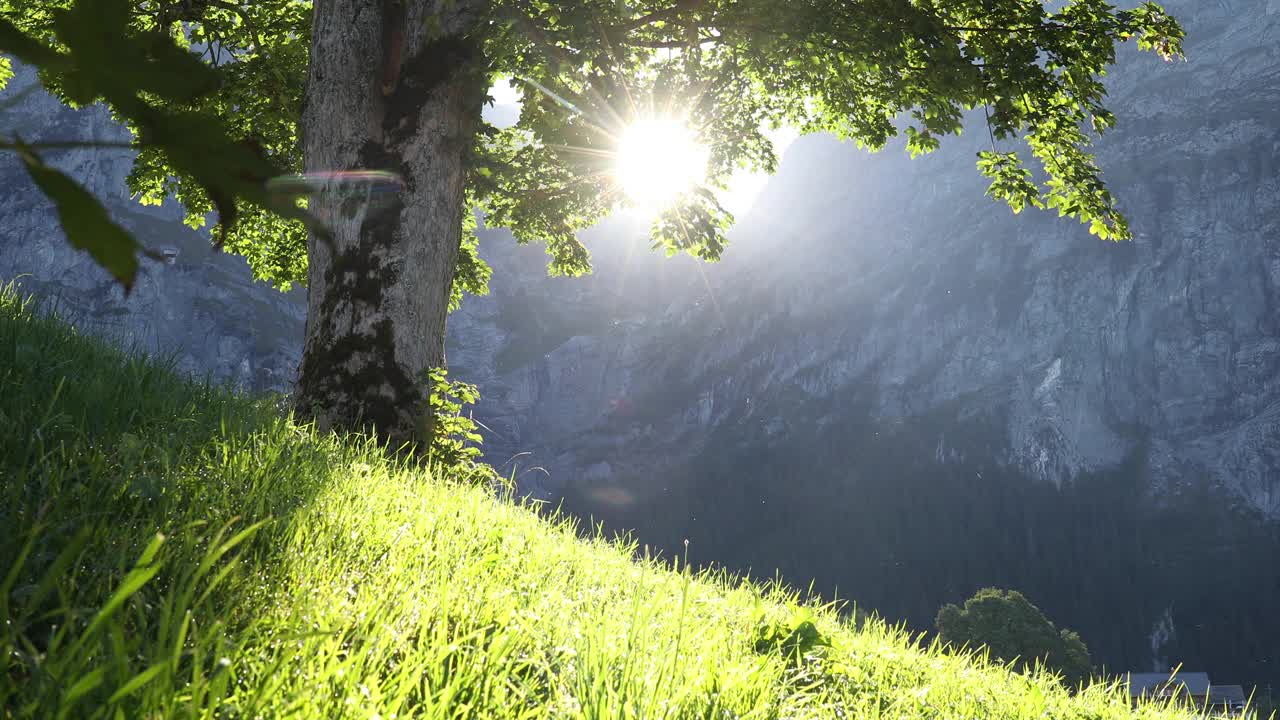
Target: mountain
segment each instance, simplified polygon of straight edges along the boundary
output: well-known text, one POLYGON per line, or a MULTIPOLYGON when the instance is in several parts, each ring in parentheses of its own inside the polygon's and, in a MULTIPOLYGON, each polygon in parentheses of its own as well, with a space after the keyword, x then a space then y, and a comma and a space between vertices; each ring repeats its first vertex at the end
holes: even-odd
MULTIPOLYGON (((928 413, 963 399, 963 412, 998 411, 1007 414, 1005 460, 1038 480, 1059 484, 1082 472, 1118 466, 1142 439, 1149 444, 1151 482, 1167 486, 1211 477, 1266 514, 1280 514, 1280 413, 1278 322, 1273 300, 1280 273, 1276 250, 1277 55, 1272 40, 1280 18, 1266 2, 1174 6, 1189 25, 1188 63, 1168 66, 1154 57, 1125 55, 1111 88, 1120 126, 1100 148, 1103 165, 1139 236, 1134 243, 1098 243, 1078 226, 1037 212, 1016 218, 985 200, 972 155, 990 144, 979 126, 934 156, 912 162, 893 149, 872 157, 822 136, 798 141, 754 212, 742 220, 726 262, 697 270, 624 266, 615 247, 590 283, 497 282, 497 303, 466 308, 454 327, 494 318, 494 304, 534 314, 538 319, 503 318, 511 325, 529 328, 553 353, 514 372, 484 363, 493 346, 464 361, 490 385, 491 415, 536 420, 537 437, 515 434, 515 447, 539 446, 567 483, 604 474, 581 435, 643 430, 649 424, 617 417, 614 401, 625 396, 633 406, 670 393, 686 401, 661 402, 658 446, 683 445, 739 412, 780 432, 796 420, 776 404, 827 401, 845 389, 875 386, 874 416, 890 420, 928 413), (622 286, 650 291, 618 298, 622 286)), ((611 475, 649 474, 654 459, 637 452, 639 467, 612 467, 611 475)), ((591 245, 636 243, 616 229, 591 245)), ((498 354, 521 344, 528 330, 501 339, 498 354)))
POLYGON ((454 320, 453 365, 480 383, 492 459, 500 463, 515 454, 524 485, 668 552, 694 558, 809 583, 927 630, 937 607, 989 584, 1023 588, 1059 622, 1077 629, 1112 668, 1177 664, 1255 683, 1278 679, 1280 624, 1269 618, 1280 593, 1280 325, 1275 302, 1280 275, 1280 50, 1280 3, 1169 3, 1188 28, 1187 63, 1125 53, 1108 86, 1120 124, 1099 147, 1100 160, 1138 235, 1133 243, 1102 243, 1073 223, 1035 212, 1014 216, 985 200, 973 153, 991 145, 980 123, 932 156, 910 162, 896 147, 872 157, 822 136, 798 140, 752 212, 741 219, 725 261, 710 267, 645 255, 641 230, 619 223, 591 234, 598 272, 585 282, 539 278, 534 251, 511 254, 485 239, 498 273, 493 297, 470 303, 454 320))
MULTIPOLYGON (((991 145, 979 122, 931 156, 910 162, 897 146, 873 156, 821 136, 797 140, 753 209, 741 218, 725 260, 714 266, 649 253, 643 225, 624 217, 586 233, 597 271, 586 279, 546 278, 541 249, 515 246, 506 232, 482 231, 480 252, 494 267, 493 293, 468 300, 450 321, 451 374, 479 384, 489 460, 516 474, 525 489, 672 553, 688 551, 694 560, 785 577, 927 630, 937 608, 987 584, 1018 587, 1058 623, 1077 630, 1113 670, 1181 663, 1224 681, 1279 681, 1280 581, 1280 213, 1280 0, 1172 1, 1165 5, 1187 25, 1187 62, 1168 64, 1125 47, 1108 86, 1119 124, 1097 148, 1104 170, 1138 237, 1131 243, 1101 243, 1071 221, 1032 211, 1015 217, 984 197, 973 154, 991 145)), ((154 264, 127 301, 58 238, 46 205, 29 190, 0 197, 0 273, 28 272, 94 327, 113 327, 172 352, 183 366, 256 389, 283 389, 296 366, 302 306, 251 279, 241 262, 205 251, 197 234, 171 228, 172 209, 144 213, 116 191, 128 159, 76 151, 63 162, 100 180, 116 211, 180 250, 175 265, 154 264)), ((48 133, 113 133, 108 118, 91 110, 75 115, 32 100, 8 114, 48 133)), ((11 164, 0 166, 7 187, 22 187, 11 164)))
MULTIPOLYGON (((81 180, 108 208, 115 219, 136 234, 146 246, 164 253, 166 262, 144 260, 135 286, 128 297, 86 254, 75 250, 63 240, 51 203, 34 187, 15 155, 0 152, 0 278, 17 278, 27 290, 49 297, 65 319, 124 343, 164 355, 180 370, 257 391, 286 389, 291 382, 300 357, 305 306, 304 290, 283 294, 263 283, 255 282, 243 259, 213 251, 206 233, 183 226, 181 206, 145 207, 131 200, 124 181, 133 162, 129 150, 82 148, 47 154, 54 164, 81 180)), ((42 92, 29 90, 37 81, 33 70, 20 66, 0 99, 19 97, 12 105, 0 105, 0 133, 15 133, 30 142, 77 141, 121 142, 130 137, 103 106, 72 111, 42 92)))

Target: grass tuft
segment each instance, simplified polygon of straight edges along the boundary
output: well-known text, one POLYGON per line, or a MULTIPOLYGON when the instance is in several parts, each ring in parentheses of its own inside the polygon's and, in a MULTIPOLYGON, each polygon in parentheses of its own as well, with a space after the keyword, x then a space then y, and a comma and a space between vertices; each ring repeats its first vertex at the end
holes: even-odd
POLYGON ((179 377, 161 364, 126 355, 42 313, 10 287, 0 292, 0 716, 74 718, 264 717, 371 718, 1082 718, 1182 718, 1174 709, 1150 706, 1131 711, 1122 689, 1097 685, 1071 696, 1049 674, 1019 675, 989 664, 979 654, 948 655, 872 618, 853 623, 776 583, 758 584, 641 557, 628 545, 579 536, 569 520, 544 516, 478 488, 390 462, 370 441, 322 435, 287 418, 271 399, 250 399, 179 377))

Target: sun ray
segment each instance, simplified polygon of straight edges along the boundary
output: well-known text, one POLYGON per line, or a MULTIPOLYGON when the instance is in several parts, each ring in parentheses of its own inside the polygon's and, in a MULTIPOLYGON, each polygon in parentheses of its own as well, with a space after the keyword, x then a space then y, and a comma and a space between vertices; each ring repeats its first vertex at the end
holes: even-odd
POLYGON ((694 265, 707 291, 708 300, 712 307, 713 312, 720 326, 728 328, 728 321, 716 297, 708 277, 704 268, 704 263, 699 262, 694 265))
POLYGON ((613 160, 617 155, 615 151, 596 148, 586 148, 578 146, 551 144, 546 146, 547 148, 577 154, 594 157, 598 157, 613 160))

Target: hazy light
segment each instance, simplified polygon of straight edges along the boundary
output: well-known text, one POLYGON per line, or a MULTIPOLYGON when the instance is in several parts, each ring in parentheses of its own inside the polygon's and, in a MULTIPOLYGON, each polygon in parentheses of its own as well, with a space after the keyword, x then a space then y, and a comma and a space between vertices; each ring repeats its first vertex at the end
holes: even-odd
MULTIPOLYGON (((679 195, 704 181, 708 153, 698 142, 693 132, 674 118, 653 118, 640 122, 629 131, 625 131, 613 172, 616 185, 640 208, 623 214, 641 223, 651 222, 655 207, 660 209, 679 195), (693 148, 680 161, 663 168, 655 158, 664 151, 651 153, 646 150, 643 135, 675 135, 677 144, 693 148), (662 177, 655 185, 662 192, 651 193, 641 189, 650 183, 637 178, 647 175, 662 177), (681 164, 698 167, 694 170, 671 172, 670 167, 681 164), (624 175, 637 177, 634 189, 628 187, 632 182, 624 179, 624 175), (680 174, 691 176, 691 180, 681 181, 680 174), (645 166, 652 166, 652 171, 644 170, 645 166), (634 133, 636 141, 630 142, 634 133)), ((500 129, 516 124, 525 94, 529 91, 528 81, 515 81, 510 78, 499 78, 488 91, 494 102, 484 108, 484 119, 500 129)), ((741 216, 750 211, 771 176, 764 173, 736 169, 728 179, 725 187, 716 191, 722 205, 736 215, 741 216)), ((773 142, 775 150, 780 157, 798 134, 793 128, 764 129, 765 135, 773 142)))
POLYGON ((647 209, 661 209, 671 204, 682 194, 692 190, 705 180, 709 155, 706 147, 699 143, 694 132, 683 123, 673 118, 658 117, 638 120, 623 132, 616 153, 614 174, 620 188, 635 204, 647 209))
MULTIPOLYGON (((723 206, 738 217, 744 216, 755 204, 757 199, 768 183, 772 175, 761 172, 738 170, 733 173, 729 179, 725 190, 719 193, 718 198, 723 206)), ((773 144, 775 153, 781 158, 790 145, 797 139, 799 133, 790 127, 776 130, 764 130, 765 135, 773 144)))
POLYGON ((500 78, 495 83, 490 90, 490 95, 493 99, 495 105, 503 105, 518 104, 522 99, 522 92, 517 86, 513 84, 510 78, 500 78))

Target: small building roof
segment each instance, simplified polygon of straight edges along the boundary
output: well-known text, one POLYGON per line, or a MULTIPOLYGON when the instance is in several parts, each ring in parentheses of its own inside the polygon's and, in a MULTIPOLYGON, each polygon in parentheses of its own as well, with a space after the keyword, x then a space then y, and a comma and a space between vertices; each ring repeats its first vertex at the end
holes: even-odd
POLYGON ((1210 681, 1206 672, 1179 672, 1173 676, 1169 673, 1129 673, 1126 677, 1129 684, 1129 692, 1131 697, 1162 694, 1181 688, 1186 688, 1182 692, 1196 696, 1204 696, 1210 692, 1210 681))
POLYGON ((1210 688, 1209 697, 1210 704, 1223 705, 1243 706, 1247 700, 1242 686, 1238 685, 1215 685, 1210 688))

